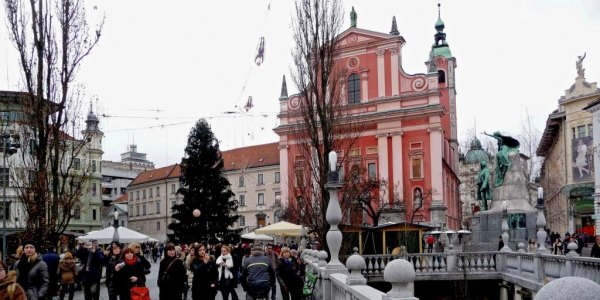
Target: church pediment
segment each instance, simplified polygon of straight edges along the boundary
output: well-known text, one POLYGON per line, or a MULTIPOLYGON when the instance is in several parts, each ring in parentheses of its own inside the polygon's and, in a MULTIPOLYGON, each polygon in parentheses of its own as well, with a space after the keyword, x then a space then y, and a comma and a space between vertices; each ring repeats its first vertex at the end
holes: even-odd
POLYGON ((374 43, 387 40, 391 38, 395 38, 398 36, 362 29, 352 27, 347 30, 343 32, 337 37, 337 41, 341 47, 351 46, 359 44, 370 43, 374 43))

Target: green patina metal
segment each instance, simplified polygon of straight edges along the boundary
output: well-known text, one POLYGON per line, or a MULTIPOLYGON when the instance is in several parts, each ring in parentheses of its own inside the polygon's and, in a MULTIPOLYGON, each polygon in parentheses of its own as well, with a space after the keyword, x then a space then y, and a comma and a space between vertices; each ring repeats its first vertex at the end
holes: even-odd
POLYGON ((483 210, 488 210, 487 201, 492 199, 492 189, 490 181, 490 174, 486 161, 480 161, 481 168, 477 182, 477 200, 481 200, 483 210))
POLYGON ((471 142, 470 148, 467 152, 464 157, 464 160, 466 164, 473 164, 478 163, 478 164, 482 161, 489 162, 489 157, 488 153, 484 150, 483 149, 480 141, 476 138, 474 138, 471 142))
POLYGON ((519 141, 509 136, 503 135, 497 131, 491 135, 484 132, 484 134, 489 136, 497 140, 498 150, 496 154, 495 182, 494 186, 497 187, 502 186, 506 172, 511 164, 509 157, 509 154, 515 152, 516 152, 518 156, 520 144, 519 141))
POLYGON ((353 6, 352 9, 350 13, 351 23, 351 27, 357 27, 357 14, 353 6))

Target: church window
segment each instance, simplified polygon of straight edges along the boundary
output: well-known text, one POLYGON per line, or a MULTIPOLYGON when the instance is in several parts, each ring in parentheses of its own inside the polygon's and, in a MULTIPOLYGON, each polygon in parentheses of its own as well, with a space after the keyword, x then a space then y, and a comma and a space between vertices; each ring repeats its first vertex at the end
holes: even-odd
POLYGON ((351 74, 348 78, 348 103, 359 103, 361 99, 360 98, 360 79, 358 74, 351 74))
POLYGON ((420 156, 413 156, 415 157, 411 157, 411 178, 417 179, 419 178, 423 178, 422 169, 422 157, 420 156))
POLYGON ((374 163, 368 163, 368 174, 369 180, 375 180, 377 179, 376 168, 376 164, 374 163))

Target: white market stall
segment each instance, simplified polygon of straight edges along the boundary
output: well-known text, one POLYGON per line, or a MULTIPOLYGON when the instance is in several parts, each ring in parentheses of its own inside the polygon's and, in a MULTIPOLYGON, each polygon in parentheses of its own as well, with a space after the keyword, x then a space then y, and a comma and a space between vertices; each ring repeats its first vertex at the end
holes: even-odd
POLYGON ((255 230, 255 234, 265 234, 272 235, 289 236, 298 237, 302 235, 302 226, 294 224, 284 221, 280 221, 280 222, 260 228, 255 230))
POLYGON ((255 232, 251 232, 241 235, 242 240, 243 239, 256 240, 269 241, 273 241, 273 238, 267 235, 261 234, 256 234, 255 232))
MULTIPOLYGON (((97 240, 99 244, 107 244, 112 242, 115 235, 115 227, 111 226, 100 230, 91 232, 83 236, 77 237, 77 240, 81 241, 86 242, 93 239, 97 240)), ((149 237, 143 234, 125 227, 119 226, 117 228, 118 238, 120 243, 144 242, 148 241, 149 237)))

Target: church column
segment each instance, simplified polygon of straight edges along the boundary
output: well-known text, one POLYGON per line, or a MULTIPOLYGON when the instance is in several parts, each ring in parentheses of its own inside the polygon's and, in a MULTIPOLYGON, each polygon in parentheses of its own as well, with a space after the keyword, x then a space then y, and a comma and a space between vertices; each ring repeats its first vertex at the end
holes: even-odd
POLYGON ((361 69, 361 102, 365 102, 369 99, 368 80, 368 69, 364 68, 365 69, 361 69))
POLYGON ((378 79, 377 77, 378 83, 378 97, 385 97, 385 68, 384 61, 385 49, 379 49, 376 51, 377 55, 377 69, 378 79))
POLYGON ((430 172, 432 193, 430 211, 432 225, 438 226, 445 222, 445 210, 447 209, 443 201, 443 182, 442 153, 442 145, 443 143, 442 130, 439 124, 431 126, 428 130, 430 139, 430 172))
POLYGON ((286 204, 289 203, 288 195, 289 191, 289 185, 288 178, 289 180, 288 154, 288 150, 289 146, 285 142, 284 144, 279 144, 278 150, 279 148, 280 164, 280 188, 282 205, 285 200, 286 204))
POLYGON ((387 137, 387 133, 385 133, 376 135, 378 142, 378 162, 379 180, 387 180, 388 176, 388 154, 387 137))
POLYGON ((399 95, 399 81, 398 77, 399 71, 399 51, 398 47, 393 47, 395 48, 390 48, 391 58, 391 77, 392 95, 394 96, 399 95))
POLYGON ((394 188, 403 195, 403 171, 402 173, 403 165, 403 158, 402 139, 403 131, 400 131, 392 133, 392 137, 393 169, 393 178, 394 182, 389 183, 395 185, 394 188))

